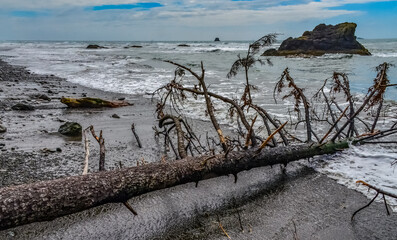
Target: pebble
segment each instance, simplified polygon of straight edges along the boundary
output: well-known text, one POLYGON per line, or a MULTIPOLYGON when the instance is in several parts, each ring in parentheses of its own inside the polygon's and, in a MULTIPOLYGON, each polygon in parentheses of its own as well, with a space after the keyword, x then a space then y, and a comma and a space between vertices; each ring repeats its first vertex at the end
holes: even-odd
POLYGON ((0 126, 0 133, 3 133, 7 131, 7 128, 1 125, 0 126))

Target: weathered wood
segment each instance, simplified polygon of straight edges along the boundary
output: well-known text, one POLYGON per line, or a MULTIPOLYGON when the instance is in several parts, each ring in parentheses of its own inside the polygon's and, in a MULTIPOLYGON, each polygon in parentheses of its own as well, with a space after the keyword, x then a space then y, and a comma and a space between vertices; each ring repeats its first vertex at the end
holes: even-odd
POLYGON ((90 174, 15 186, 0 188, 0 230, 39 221, 47 221, 62 216, 74 213, 107 203, 118 202, 124 203, 132 197, 153 191, 191 182, 196 182, 205 179, 223 175, 232 174, 257 167, 279 164, 283 164, 317 155, 334 153, 340 149, 349 147, 347 142, 320 145, 299 145, 266 149, 258 153, 254 150, 229 152, 226 159, 224 154, 217 155, 210 158, 206 155, 198 157, 189 157, 171 162, 152 163, 135 167, 109 171, 104 171, 90 174))
POLYGON ((89 97, 83 98, 69 98, 61 97, 61 102, 65 104, 69 107, 72 108, 99 108, 106 107, 115 108, 119 107, 133 105, 125 101, 109 101, 98 98, 87 98, 89 97))

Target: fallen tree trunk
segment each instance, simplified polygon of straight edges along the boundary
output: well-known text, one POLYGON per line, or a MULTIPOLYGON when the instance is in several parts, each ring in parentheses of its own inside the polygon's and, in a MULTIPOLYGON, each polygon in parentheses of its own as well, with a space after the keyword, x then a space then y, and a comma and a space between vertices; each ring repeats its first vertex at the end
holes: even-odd
POLYGON ((29 184, 0 188, 0 230, 39 221, 47 221, 62 216, 74 213, 107 203, 118 202, 125 202, 132 197, 153 191, 191 182, 197 182, 204 179, 230 174, 235 175, 239 172, 257 167, 279 164, 285 164, 289 162, 324 154, 331 154, 348 146, 347 141, 322 145, 298 145, 266 149, 259 152, 253 150, 229 152, 226 158, 224 154, 212 156, 189 157, 171 162, 155 163, 129 168, 112 171, 101 172, 29 184))

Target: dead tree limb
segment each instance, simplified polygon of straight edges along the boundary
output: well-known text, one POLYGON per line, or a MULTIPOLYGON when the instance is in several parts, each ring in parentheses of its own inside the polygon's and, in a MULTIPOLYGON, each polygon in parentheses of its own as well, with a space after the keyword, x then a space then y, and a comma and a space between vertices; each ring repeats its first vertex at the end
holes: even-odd
POLYGON ((356 211, 352 214, 351 221, 353 221, 356 214, 362 210, 370 206, 378 196, 380 194, 382 194, 386 210, 388 215, 390 215, 390 214, 385 197, 385 195, 397 199, 397 195, 383 190, 377 187, 367 183, 361 180, 360 180, 355 183, 360 184, 361 184, 368 187, 370 189, 372 189, 376 191, 376 195, 375 196, 368 204, 363 207, 362 207, 356 211))
POLYGON ((323 145, 315 145, 283 146, 265 149, 258 153, 254 149, 246 151, 232 151, 225 159, 225 154, 220 154, 206 161, 205 165, 201 164, 209 156, 190 157, 175 161, 163 163, 151 163, 137 167, 127 168, 110 171, 103 171, 90 174, 28 184, 0 188, 0 230, 38 221, 47 221, 62 216, 74 213, 107 203, 118 202, 123 203, 132 197, 141 195, 148 192, 166 188, 190 182, 197 182, 204 179, 223 175, 232 174, 257 167, 278 164, 282 164, 322 154, 330 154, 348 147, 348 142, 340 142, 323 145))
POLYGON ((270 135, 261 145, 258 149, 257 151, 260 152, 267 144, 274 136, 277 133, 282 130, 282 129, 288 122, 288 121, 283 124, 270 135))
POLYGON ((389 63, 383 63, 377 67, 378 72, 377 76, 374 80, 374 84, 369 90, 367 96, 362 104, 346 122, 340 129, 333 137, 331 141, 335 141, 336 139, 341 133, 354 119, 358 114, 366 108, 373 106, 373 105, 378 103, 381 99, 386 89, 389 82, 387 75, 387 71, 389 67, 389 63))
POLYGON ((90 129, 90 130, 93 136, 99 144, 100 148, 100 152, 99 167, 99 171, 105 171, 105 141, 102 134, 102 129, 100 132, 100 136, 98 137, 95 133, 94 127, 91 124, 90 129))
POLYGON ((320 144, 324 142, 324 141, 337 125, 338 123, 342 118, 345 114, 349 107, 348 105, 340 116, 335 122, 334 120, 334 123, 328 131, 324 136, 319 142, 320 144))
POLYGON ((354 108, 354 104, 353 97, 350 90, 350 84, 347 75, 343 73, 334 72, 333 76, 334 84, 331 90, 331 92, 340 92, 342 89, 344 93, 347 99, 346 99, 349 103, 350 108, 349 115, 350 123, 349 128, 347 134, 348 137, 353 137, 353 133, 355 128, 354 120, 353 116, 355 111, 354 108), (340 76, 341 77, 343 81, 340 80, 340 76))
POLYGON ((139 137, 137 133, 136 134, 135 125, 136 124, 132 123, 131 128, 132 132, 135 137, 136 140, 139 148, 142 148, 142 145, 139 137))
POLYGON ((200 76, 194 72, 194 71, 187 67, 177 63, 170 61, 165 61, 167 62, 185 70, 186 70, 192 74, 199 82, 199 83, 203 90, 208 114, 210 117, 212 123, 218 135, 223 151, 226 152, 228 148, 228 146, 226 142, 226 139, 215 116, 212 102, 208 93, 207 87, 204 79, 205 75, 205 70, 203 64, 203 62, 201 62, 201 74, 200 76))
POLYGON ((290 76, 288 68, 286 68, 283 72, 281 76, 274 89, 274 98, 276 101, 275 96, 275 92, 281 93, 283 88, 285 87, 284 81, 285 79, 288 83, 288 87, 292 88, 291 92, 283 97, 283 99, 287 98, 288 97, 293 96, 295 100, 295 111, 299 113, 300 111, 299 106, 302 101, 305 112, 305 118, 306 126, 307 138, 307 142, 312 142, 312 131, 310 119, 310 112, 309 110, 310 106, 308 101, 306 97, 303 92, 303 89, 298 87, 295 83, 294 79, 290 76))
POLYGON ((253 142, 250 142, 251 137, 253 132, 253 128, 257 118, 257 114, 252 121, 250 128, 247 134, 245 145, 245 148, 249 148, 247 147, 253 142))
POLYGON ((173 121, 177 134, 178 153, 180 158, 184 158, 187 157, 187 153, 185 149, 184 140, 184 131, 183 133, 181 122, 179 118, 171 115, 165 115, 159 122, 159 127, 163 127, 164 123, 166 120, 170 119, 173 121))
POLYGON ((88 166, 90 150, 89 149, 89 141, 86 135, 86 132, 88 132, 89 128, 90 127, 86 128, 83 132, 84 143, 85 153, 85 159, 83 173, 81 174, 86 175, 88 172, 88 166))

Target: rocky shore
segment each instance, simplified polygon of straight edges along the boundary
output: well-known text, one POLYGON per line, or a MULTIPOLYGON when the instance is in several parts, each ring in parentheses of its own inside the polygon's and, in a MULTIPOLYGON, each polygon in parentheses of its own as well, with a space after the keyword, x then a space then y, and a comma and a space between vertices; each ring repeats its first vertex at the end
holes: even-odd
MULTIPOLYGON (((31 74, 26 68, 12 66, 0 60, 0 109, 2 113, 0 117, 0 124, 8 130, 0 135, 0 149, 1 153, 0 170, 0 186, 12 185, 73 175, 78 175, 82 173, 84 162, 84 148, 81 138, 66 137, 58 133, 59 127, 66 122, 78 122, 84 129, 93 124, 96 131, 103 130, 107 151, 106 169, 113 169, 120 166, 131 166, 136 165, 136 160, 143 158, 148 162, 158 159, 159 151, 154 141, 152 128, 155 123, 154 107, 150 100, 139 96, 118 94, 96 90, 73 84, 55 76, 31 74), (70 109, 59 101, 63 96, 76 98, 87 97, 97 97, 109 100, 123 99, 135 105, 118 108, 80 109, 70 109), (131 131, 131 123, 135 123, 137 131, 144 147, 140 150, 131 131)), ((91 142, 91 153, 89 167, 89 171, 98 171, 99 146, 90 135, 91 142)))
MULTIPOLYGON (((293 239, 295 232, 299 239, 394 239, 397 235, 397 214, 387 216, 383 204, 375 203, 359 214, 354 222, 350 221, 351 214, 369 201, 364 195, 347 188, 305 166, 304 161, 289 165, 285 176, 278 167, 271 168, 265 167, 239 173, 239 181, 235 184, 232 177, 225 176, 200 182, 197 188, 192 184, 187 184, 146 194, 130 200, 139 216, 134 216, 121 204, 109 204, 47 222, 35 223, 0 232, 0 239, 227 239, 220 227, 219 222, 232 239, 293 239)), ((0 134, 0 187, 82 174, 84 159, 84 149, 82 140, 58 134, 58 129, 64 122, 71 121, 80 123, 83 129, 93 124, 96 131, 103 130, 106 146, 106 169, 133 166, 143 158, 146 162, 157 161, 160 157, 160 148, 154 139, 152 127, 157 124, 154 114, 155 107, 149 99, 138 96, 105 92, 70 83, 64 79, 49 75, 40 75, 31 73, 25 68, 12 66, 0 60, 0 125, 7 129, 0 134), (135 105, 118 108, 83 109, 70 109, 60 102, 61 97, 98 97, 109 100, 123 99, 135 105), (135 123, 143 148, 138 147, 131 130, 131 123, 135 123)), ((89 171, 93 172, 98 170, 99 146, 91 137, 91 150, 89 171)), ((210 128, 206 122, 195 121, 196 128, 204 132, 210 128)))

